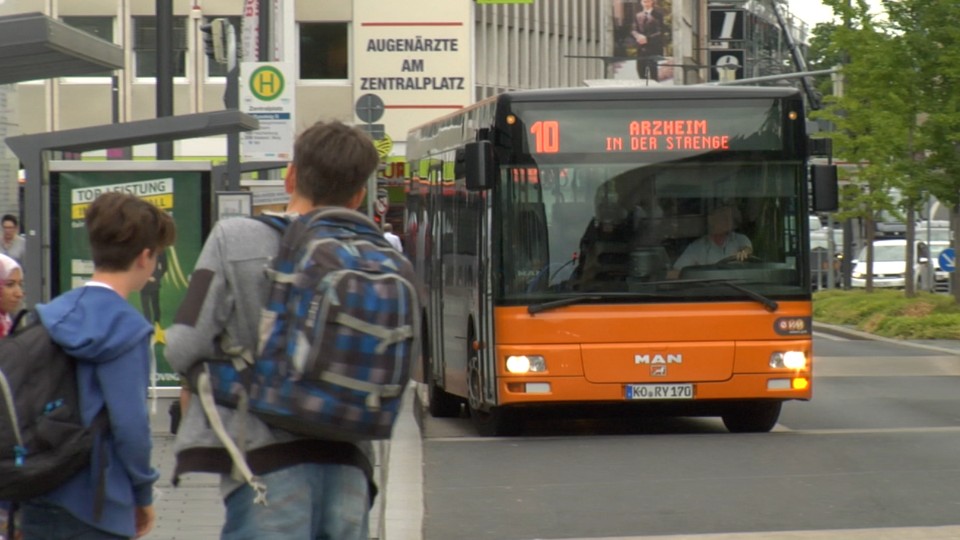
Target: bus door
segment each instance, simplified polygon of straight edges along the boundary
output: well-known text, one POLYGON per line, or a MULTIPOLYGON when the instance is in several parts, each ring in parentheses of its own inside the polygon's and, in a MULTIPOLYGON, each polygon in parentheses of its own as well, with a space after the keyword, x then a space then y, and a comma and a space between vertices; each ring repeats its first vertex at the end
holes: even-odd
POLYGON ((426 286, 429 292, 430 349, 435 363, 438 380, 445 383, 447 369, 444 360, 444 347, 443 338, 444 332, 443 307, 443 258, 438 255, 442 252, 442 225, 441 221, 442 199, 441 163, 430 163, 426 215, 423 226, 426 230, 425 235, 424 266, 426 274, 426 286))

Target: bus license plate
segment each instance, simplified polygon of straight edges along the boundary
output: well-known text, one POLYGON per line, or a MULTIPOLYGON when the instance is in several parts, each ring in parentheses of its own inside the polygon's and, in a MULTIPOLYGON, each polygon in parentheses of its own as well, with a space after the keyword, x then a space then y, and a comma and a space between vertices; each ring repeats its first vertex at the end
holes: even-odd
POLYGON ((691 399, 694 397, 693 384, 628 384, 626 387, 626 400, 641 400, 648 399, 652 400, 691 399))

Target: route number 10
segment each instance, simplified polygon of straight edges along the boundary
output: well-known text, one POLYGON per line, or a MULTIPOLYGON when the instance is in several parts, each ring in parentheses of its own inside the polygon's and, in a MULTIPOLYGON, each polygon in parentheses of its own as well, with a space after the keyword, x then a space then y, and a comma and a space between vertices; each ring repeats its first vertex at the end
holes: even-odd
POLYGON ((532 124, 530 131, 534 135, 536 153, 555 153, 559 152, 560 140, 560 129, 558 121, 551 121, 538 121, 532 124))

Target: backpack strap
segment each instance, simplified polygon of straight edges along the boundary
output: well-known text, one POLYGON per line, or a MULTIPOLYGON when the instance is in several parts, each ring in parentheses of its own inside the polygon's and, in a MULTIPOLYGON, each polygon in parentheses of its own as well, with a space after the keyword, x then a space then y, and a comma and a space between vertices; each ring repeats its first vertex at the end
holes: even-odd
POLYGON ((375 353, 382 354, 390 346, 414 337, 413 329, 411 325, 406 325, 396 328, 388 328, 362 320, 346 313, 339 313, 336 318, 336 322, 359 331, 378 338, 380 342, 375 349, 375 353))
POLYGON ((249 218, 265 224, 282 235, 290 223, 290 222, 286 217, 274 214, 261 214, 249 218))
POLYGON ((11 325, 9 329, 9 333, 13 333, 14 331, 22 326, 28 325, 35 317, 31 317, 31 311, 28 309, 22 309, 12 318, 11 325))
POLYGON ((95 490, 93 511, 95 520, 99 521, 102 515, 106 493, 106 469, 109 458, 107 454, 107 448, 102 435, 106 433, 109 429, 109 414, 107 409, 103 407, 94 418, 91 424, 94 437, 98 442, 100 453, 98 460, 97 483, 95 490))
POLYGON ((358 233, 371 236, 383 240, 388 246, 389 244, 383 236, 378 225, 366 215, 354 210, 343 207, 333 206, 329 207, 322 207, 302 216, 308 220, 308 226, 318 221, 324 220, 328 220, 341 223, 349 226, 358 233))
POLYGON ((7 535, 6 538, 11 539, 17 538, 18 529, 17 524, 19 518, 18 514, 20 510, 20 506, 19 502, 10 502, 7 512, 7 526, 6 531, 2 531, 7 535))
MULTIPOLYGON (((255 477, 247 462, 243 453, 229 434, 217 410, 209 377, 209 372, 204 368, 197 376, 197 385, 195 391, 200 400, 201 405, 212 429, 231 457, 234 466, 246 482, 255 491, 254 503, 267 506, 266 491, 266 486, 255 477)), ((241 397, 241 408, 246 409, 247 398, 245 391, 241 397)))

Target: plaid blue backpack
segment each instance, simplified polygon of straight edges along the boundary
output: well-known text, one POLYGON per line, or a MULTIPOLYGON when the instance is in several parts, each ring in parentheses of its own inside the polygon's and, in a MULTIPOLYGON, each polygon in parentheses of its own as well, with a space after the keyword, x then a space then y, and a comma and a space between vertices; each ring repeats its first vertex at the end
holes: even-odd
MULTIPOLYGON (((411 363, 419 356, 419 304, 411 262, 390 246, 375 223, 361 213, 341 208, 324 208, 296 218, 285 227, 279 251, 267 270, 272 287, 260 321, 259 351, 251 356, 203 363, 215 402, 251 412, 270 425, 305 436, 349 441, 389 439, 410 374, 411 363)), ((267 224, 283 229, 283 221, 267 224)))

